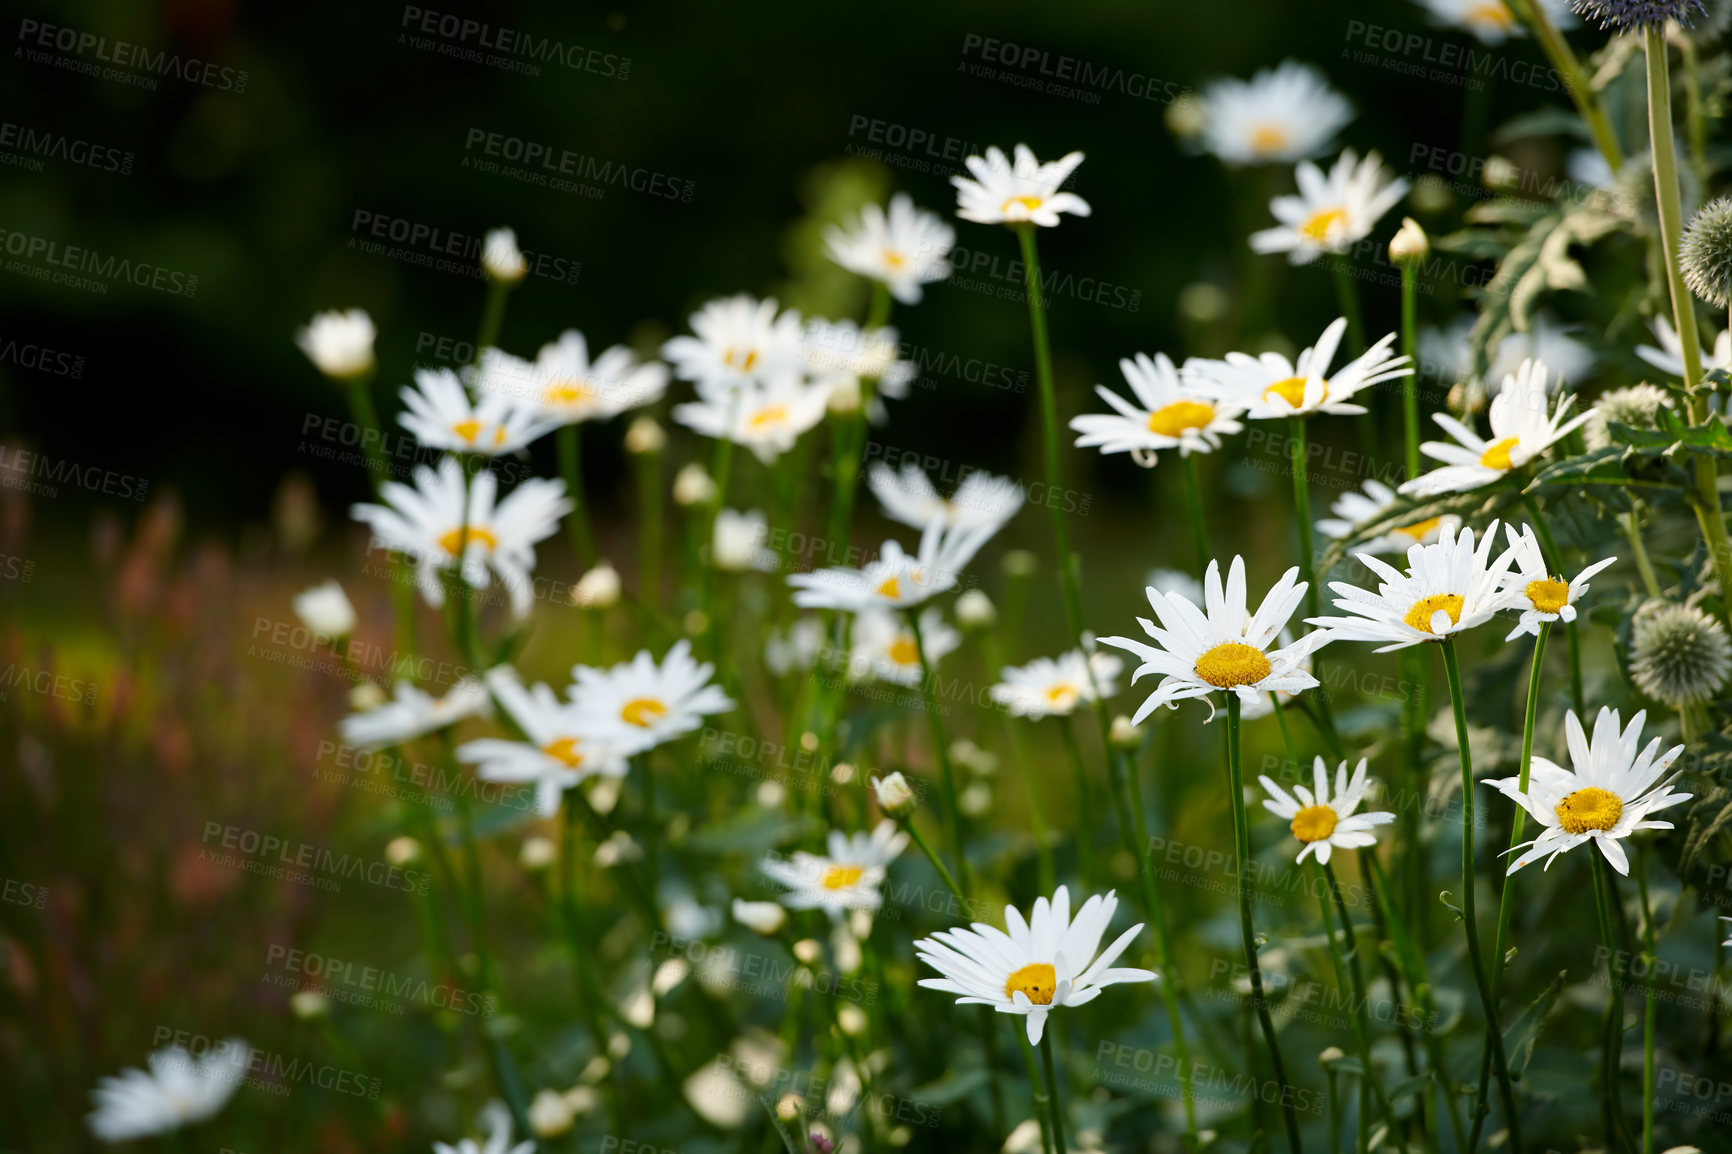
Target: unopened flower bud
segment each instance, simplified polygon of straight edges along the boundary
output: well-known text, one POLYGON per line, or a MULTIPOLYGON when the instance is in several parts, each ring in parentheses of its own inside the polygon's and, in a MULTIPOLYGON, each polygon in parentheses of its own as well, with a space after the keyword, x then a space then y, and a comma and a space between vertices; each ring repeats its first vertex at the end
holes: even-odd
POLYGON ((316 990, 301 990, 292 995, 290 1002, 291 1010, 297 1018, 308 1021, 322 1018, 328 1014, 330 1006, 329 998, 323 992, 316 990))
POLYGON ((354 712, 365 712, 383 705, 388 699, 383 689, 374 682, 364 681, 354 686, 349 693, 349 703, 354 712))
POLYGON ((1118 715, 1112 721, 1109 733, 1109 740, 1117 748, 1124 750, 1134 750, 1140 747, 1143 735, 1142 729, 1131 722, 1130 718, 1124 715, 1118 715))
POLYGON ((1187 92, 1170 103, 1164 115, 1165 125, 1180 140, 1194 139, 1203 132, 1207 124, 1207 115, 1201 101, 1187 92))
POLYGON ((917 805, 916 795, 901 772, 893 772, 884 777, 872 777, 871 782, 880 808, 885 815, 896 820, 901 820, 913 813, 917 805))
POLYGON ((344 638, 353 631, 357 622, 357 615, 340 583, 333 579, 303 591, 293 599, 294 610, 301 621, 312 632, 331 638, 344 638))
POLYGON ((492 229, 486 234, 482 256, 482 268, 494 282, 506 285, 513 285, 522 280, 527 268, 525 260, 518 246, 514 231, 508 228, 492 229))
POLYGON ((991 600, 985 593, 977 589, 964 591, 957 599, 955 605, 955 612, 958 623, 965 629, 988 629, 996 622, 996 609, 991 600))
POLYGON ((418 842, 413 838, 406 836, 399 836, 386 845, 385 854, 387 861, 394 866, 403 867, 418 860, 421 850, 418 842))
POLYGON ((573 588, 570 595, 571 603, 581 608, 592 610, 605 610, 617 604, 621 594, 621 583, 619 575, 605 560, 585 573, 573 588))
POLYGON ((316 314, 309 323, 296 334, 296 342, 320 372, 333 380, 344 382, 353 381, 371 372, 375 366, 374 347, 376 331, 370 316, 362 309, 352 309, 345 312, 332 310, 316 314))
POLYGON ((786 910, 777 902, 747 901, 736 898, 732 903, 732 913, 735 920, 756 932, 767 936, 776 934, 786 922, 786 910))
POLYGON ((707 505, 716 499, 717 487, 702 465, 692 462, 681 468, 676 475, 673 486, 673 499, 682 506, 707 505))
POLYGON ((640 416, 631 423, 624 437, 624 446, 628 452, 635 454, 647 454, 659 452, 666 446, 666 435, 660 424, 650 416, 640 416))
POLYGON ((528 1116, 531 1128, 538 1137, 548 1139, 559 1137, 570 1130, 574 1121, 574 1110, 563 1094, 545 1089, 538 1092, 529 1107, 528 1116))
POLYGON ((522 844, 519 857, 520 865, 527 871, 538 872, 549 868, 557 860, 557 852, 553 842, 548 838, 537 835, 526 837, 522 844))
POLYGON ((1412 217, 1404 217, 1400 228, 1389 243, 1389 255, 1392 261, 1399 264, 1423 259, 1429 253, 1429 240, 1425 232, 1412 217))
POLYGON ((1037 572, 1039 565, 1037 556, 1028 550, 1014 549, 1005 553, 1001 561, 1005 573, 1012 577, 1028 577, 1037 572))

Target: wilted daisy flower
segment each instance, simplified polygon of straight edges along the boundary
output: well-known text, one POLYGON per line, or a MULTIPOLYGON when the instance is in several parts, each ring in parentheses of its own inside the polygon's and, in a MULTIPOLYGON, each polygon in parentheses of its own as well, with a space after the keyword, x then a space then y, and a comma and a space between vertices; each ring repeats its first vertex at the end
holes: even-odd
POLYGON ((1572 9, 1589 20, 1598 20, 1600 30, 1615 27, 1621 31, 1661 25, 1671 20, 1688 27, 1695 17, 1707 14, 1700 0, 1572 0, 1572 9))
POLYGON ((493 694, 526 736, 525 741, 485 738, 467 742, 456 750, 459 761, 478 765, 477 777, 484 782, 534 782, 538 812, 547 817, 557 813, 564 791, 592 775, 625 776, 629 757, 647 747, 644 731, 615 719, 586 714, 570 703, 561 702, 551 688, 541 682, 526 690, 510 669, 499 666, 486 675, 493 694))
MULTIPOLYGON (((1652 329, 1660 347, 1642 345, 1635 349, 1636 354, 1646 362, 1675 379, 1683 379, 1685 369, 1682 343, 1669 320, 1662 316, 1656 316, 1652 322, 1652 329)), ((1732 370, 1732 330, 1723 330, 1713 340, 1713 353, 1699 352, 1701 367, 1704 372, 1719 369, 1732 370)))
POLYGON ((370 373, 374 367, 375 326, 366 310, 352 309, 345 312, 334 310, 317 313, 308 324, 296 333, 296 343, 323 375, 339 381, 350 381, 370 373))
POLYGON ((1434 544, 1412 546, 1407 553, 1408 571, 1403 574, 1370 553, 1358 553, 1358 559, 1382 579, 1375 594, 1343 581, 1330 583, 1337 595, 1334 605, 1352 616, 1308 619, 1308 623, 1328 631, 1331 640, 1384 642, 1378 653, 1426 642, 1439 642, 1489 621, 1497 612, 1512 605, 1504 580, 1517 552, 1511 548, 1492 561, 1498 522, 1491 522, 1476 547, 1472 529, 1443 529, 1434 544))
POLYGON ((1694 606, 1651 601, 1641 607, 1633 619, 1630 652, 1630 670, 1638 689, 1650 697, 1677 709, 1712 699, 1725 684, 1732 669, 1732 646, 1720 622, 1694 606))
POLYGON ((1541 623, 1572 622, 1577 618, 1575 603, 1587 592, 1590 578, 1617 561, 1615 555, 1594 563, 1569 582, 1553 576, 1546 565, 1539 542, 1532 527, 1525 524, 1519 534, 1513 526, 1505 525, 1506 534, 1514 554, 1513 569, 1506 577, 1506 588, 1511 595, 1511 607, 1522 610, 1517 626, 1504 640, 1509 641, 1523 634, 1538 635, 1541 623))
POLYGON ((888 417, 881 398, 904 399, 918 371, 912 363, 898 359, 900 351, 897 329, 883 326, 867 331, 850 321, 832 322, 815 318, 807 323, 804 348, 807 370, 816 385, 826 390, 833 401, 839 395, 860 396, 863 381, 876 382, 867 416, 876 423, 888 417))
POLYGON ((689 322, 695 336, 676 336, 665 343, 661 352, 679 377, 697 383, 701 393, 710 388, 724 389, 799 370, 802 362, 802 322, 799 314, 792 310, 778 314, 775 299, 759 300, 745 293, 731 297, 714 300, 692 315, 689 322))
POLYGON ((567 330, 555 341, 543 345, 533 365, 491 348, 483 351, 478 388, 484 395, 495 390, 508 393, 523 407, 547 423, 558 426, 605 419, 660 400, 669 379, 669 367, 658 361, 640 362, 631 349, 618 345, 609 347, 591 361, 585 336, 577 330, 567 330))
POLYGON ((1610 423, 1616 423, 1636 429, 1652 429, 1657 427, 1659 409, 1670 406, 1670 394, 1658 386, 1643 383, 1602 393, 1588 411, 1588 419, 1583 425, 1584 442, 1589 449, 1607 448, 1612 442, 1610 423))
POLYGON ((242 1039, 226 1038, 196 1058, 185 1047, 173 1046, 152 1052, 147 1058, 148 1072, 130 1067, 115 1077, 104 1077, 92 1092, 93 1109, 86 1119, 92 1133, 105 1142, 121 1142, 167 1134, 214 1117, 226 1104, 247 1073, 252 1060, 252 1048, 242 1039))
POLYGON ((894 821, 883 820, 868 834, 847 835, 832 829, 827 838, 827 854, 819 855, 797 850, 785 859, 767 857, 759 866, 761 873, 790 889, 778 899, 789 909, 822 909, 838 920, 844 910, 876 910, 883 904, 879 887, 885 879, 888 865, 906 848, 910 835, 900 831, 894 821))
POLYGON ((1268 593, 1254 615, 1248 611, 1243 559, 1235 556, 1223 588, 1218 561, 1211 561, 1205 574, 1203 608, 1177 593, 1164 594, 1151 587, 1145 592, 1161 626, 1141 617, 1137 620, 1157 646, 1126 637, 1103 637, 1100 643, 1131 652, 1144 660, 1132 676, 1133 683, 1152 671, 1163 675, 1163 681, 1132 717, 1133 724, 1141 722, 1156 707, 1221 691, 1235 692, 1242 702, 1275 690, 1295 691, 1319 685, 1316 679, 1299 667, 1302 659, 1322 637, 1314 634, 1293 647, 1270 649, 1304 596, 1307 585, 1297 581, 1298 567, 1289 568, 1268 593))
POLYGON ((892 198, 887 215, 877 204, 866 205, 852 231, 830 226, 824 233, 827 252, 836 263, 856 274, 885 284, 894 298, 905 304, 917 304, 922 298, 924 284, 944 279, 952 272, 947 257, 954 243, 954 230, 937 215, 916 208, 907 194, 899 193, 892 198))
POLYGON ((1231 165, 1290 163, 1322 153, 1354 115, 1350 101, 1330 88, 1324 73, 1312 66, 1289 60, 1277 68, 1261 70, 1249 81, 1222 79, 1209 82, 1201 89, 1202 143, 1207 150, 1231 165))
POLYGON ((962 570, 997 529, 991 524, 952 528, 936 518, 924 529, 916 555, 910 556, 894 540, 886 541, 878 558, 861 569, 837 566, 807 574, 793 574, 786 579, 794 587, 793 602, 802 608, 829 609, 858 613, 872 608, 899 609, 911 607, 957 586, 962 570))
POLYGON ((682 638, 672 646, 659 667, 647 649, 639 652, 631 662, 618 664, 604 670, 578 665, 573 668, 574 685, 569 693, 573 705, 581 712, 597 718, 616 719, 644 734, 647 746, 658 745, 698 728, 704 715, 724 713, 735 707, 719 685, 710 684, 715 669, 710 663, 698 663, 691 655, 689 641, 682 638))
POLYGON ((1026 145, 1018 144, 1014 151, 1014 167, 999 148, 988 147, 985 157, 970 156, 964 161, 974 180, 954 175, 950 181, 958 190, 958 217, 985 224, 1032 224, 1043 227, 1057 227, 1061 213, 1089 216, 1092 208, 1078 196, 1058 190, 1084 158, 1082 151, 1073 151, 1057 161, 1041 164, 1026 145))
POLYGON ((1133 359, 1120 359, 1120 369, 1138 402, 1135 406, 1099 384, 1094 391, 1116 412, 1112 414, 1084 414, 1071 419, 1070 428, 1080 434, 1076 447, 1099 447, 1103 454, 1177 449, 1181 456, 1220 449, 1220 437, 1241 432, 1244 426, 1236 419, 1243 411, 1242 406, 1227 401, 1219 384, 1183 375, 1163 352, 1152 359, 1141 352, 1133 359))
POLYGON ((1197 379, 1219 386, 1228 400, 1244 408, 1251 419, 1270 419, 1303 416, 1317 412, 1351 415, 1367 412, 1362 406, 1349 402, 1354 394, 1373 385, 1412 374, 1407 357, 1390 355, 1396 333, 1387 334, 1360 356, 1348 362, 1332 375, 1326 375, 1348 325, 1344 316, 1329 324, 1314 346, 1304 349, 1295 363, 1272 351, 1257 357, 1230 351, 1223 360, 1193 360, 1186 365, 1197 379))
POLYGON ((1679 744, 1660 756, 1658 736, 1642 748, 1643 710, 1620 732, 1620 713, 1607 707, 1600 710, 1590 742, 1576 713, 1570 709, 1565 718, 1566 737, 1573 767, 1569 771, 1539 755, 1532 756, 1528 792, 1521 793, 1519 776, 1486 782, 1525 808, 1544 828, 1536 839, 1523 845, 1529 848, 1508 867, 1511 874, 1542 856, 1548 860, 1591 840, 1620 874, 1629 874, 1627 857, 1619 841, 1642 829, 1672 829, 1671 822, 1649 820, 1649 815, 1689 799, 1692 795, 1671 792, 1670 782, 1655 784, 1685 748, 1679 744))
POLYGON ((1550 447, 1588 419, 1585 413, 1568 418, 1575 397, 1561 396, 1554 407, 1548 399, 1547 369, 1543 361, 1526 360, 1516 374, 1505 379, 1502 390, 1492 399, 1488 414, 1492 440, 1486 441, 1448 413, 1433 413, 1433 418, 1458 443, 1426 442, 1420 447, 1425 454, 1446 464, 1403 484, 1398 491, 1405 496, 1433 496, 1444 493, 1470 491, 1495 482, 1546 452, 1550 447))
POLYGON ((1155 981, 1159 976, 1150 970, 1112 966, 1143 926, 1137 923, 1100 951, 1100 941, 1118 906, 1115 893, 1091 896, 1071 920, 1068 889, 1060 885, 1051 900, 1036 898, 1031 919, 1026 920, 1013 905, 1005 908, 1005 931, 978 923, 972 928, 941 931, 914 943, 918 958, 944 976, 919 980, 920 986, 957 995, 957 1003, 990 1005, 998 1012, 1025 1015, 1029 1043, 1039 1044, 1049 1012, 1061 1006, 1079 1006, 1094 1000, 1103 988, 1117 983, 1155 981))
POLYGON ((1002 682, 992 686, 990 698, 1014 715, 1038 720, 1047 716, 1069 716, 1081 704, 1092 704, 1098 698, 1112 697, 1118 691, 1114 680, 1122 672, 1123 662, 1113 655, 1096 653, 1086 658, 1078 648, 1055 658, 1038 658, 1023 666, 1006 666, 1001 671, 1002 682))
POLYGON ((502 392, 487 392, 473 402, 456 373, 449 369, 419 370, 415 372, 416 387, 404 386, 399 393, 408 410, 399 415, 398 422, 427 447, 449 451, 494 456, 521 448, 555 427, 502 392))
POLYGON ((1318 756, 1314 764, 1314 792, 1296 784, 1291 796, 1265 774, 1258 779, 1270 797, 1262 803, 1267 810, 1290 823, 1291 833, 1302 845, 1297 862, 1312 854, 1320 864, 1328 865, 1334 849, 1359 849, 1377 844, 1376 826, 1396 821, 1394 812, 1374 811, 1356 815, 1355 811, 1371 787, 1367 775, 1367 760, 1362 757, 1349 780, 1346 761, 1341 762, 1335 774, 1334 793, 1330 793, 1329 776, 1324 759, 1318 756))
MULTIPOLYGON (((1351 540, 1356 527, 1374 519, 1380 519, 1400 502, 1397 493, 1379 480, 1369 479, 1363 484, 1363 492, 1347 492, 1330 507, 1334 517, 1317 520, 1316 528, 1327 537, 1338 540, 1351 540)), ((1436 541, 1444 528, 1455 528, 1461 524, 1460 516, 1450 514, 1420 520, 1408 525, 1394 527, 1360 544, 1363 551, 1376 554, 1405 554, 1413 544, 1429 544, 1436 541)))
POLYGON ((1724 310, 1732 299, 1732 199, 1721 197, 1709 202, 1700 209, 1684 229, 1679 246, 1678 259, 1684 278, 1692 292, 1701 299, 1724 310))
POLYGON ((764 546, 768 533, 767 517, 762 511, 754 510, 743 513, 725 508, 717 512, 712 543, 711 560, 716 567, 725 571, 742 572, 749 570, 772 571, 778 567, 779 560, 775 552, 764 546))
POLYGON ((511 1121, 509 1113, 502 1103, 490 1102, 482 1111, 482 1122, 491 1131, 484 1144, 477 1144, 473 1139, 463 1138, 454 1146, 438 1142, 433 1143, 434 1154, 534 1154, 537 1145, 531 1140, 526 1140, 515 1145, 511 1145, 511 1121))
POLYGON ((461 562, 462 577, 472 588, 486 588, 489 567, 507 588, 515 617, 526 616, 532 597, 531 575, 535 562, 534 545, 555 533, 559 520, 573 508, 561 480, 528 479, 496 505, 496 475, 484 468, 469 484, 466 505, 463 469, 453 456, 442 459, 437 472, 423 465, 415 468, 415 487, 387 481, 380 489, 385 505, 357 504, 350 511, 355 519, 369 526, 381 544, 414 559, 417 566, 417 583, 428 603, 436 608, 445 604, 439 571, 461 562))
POLYGON ((786 631, 772 630, 765 643, 765 664, 771 673, 779 677, 788 673, 812 668, 825 644, 826 636, 823 621, 817 617, 805 616, 795 620, 786 631))
MULTIPOLYGON (((1526 35, 1524 29, 1504 0, 1420 0, 1435 22, 1443 26, 1457 28, 1471 33, 1484 43, 1497 45, 1509 37, 1526 35)), ((1573 23, 1568 0, 1532 0, 1542 8, 1553 25, 1567 26, 1573 23)))
POLYGON ((1295 174, 1299 195, 1276 197, 1269 206, 1279 226, 1257 232, 1250 237, 1251 248, 1260 253, 1286 252, 1292 265, 1308 263, 1324 253, 1343 253, 1370 234, 1375 224, 1409 191, 1406 179, 1390 179, 1375 151, 1360 160, 1351 148, 1343 152, 1326 177, 1310 160, 1299 162, 1295 174))
MULTIPOLYGON (((914 631, 900 615, 875 609, 860 613, 854 618, 848 664, 848 676, 854 680, 874 679, 905 685, 918 685, 922 676, 921 649, 916 647, 914 631)), ((961 646, 961 635, 945 621, 938 607, 929 607, 920 614, 920 623, 926 661, 932 665, 961 646)))
POLYGON ((345 637, 353 631, 357 623, 356 613, 339 582, 332 579, 297 594, 293 601, 294 610, 301 621, 315 633, 334 638, 345 637))
MULTIPOLYGON (((1544 312, 1533 316, 1527 332, 1509 332, 1497 344, 1484 378, 1494 386, 1517 372, 1525 360, 1541 361, 1555 372, 1554 388, 1563 382, 1580 380, 1592 371, 1597 359, 1592 349, 1569 334, 1571 330, 1544 312)), ((1453 382, 1467 381, 1475 377, 1470 337, 1476 318, 1463 315, 1443 329, 1427 327, 1419 332, 1417 350, 1422 372, 1453 382)))
POLYGON ((676 421, 699 433, 714 438, 726 438, 750 450, 766 465, 793 448, 799 436, 824 420, 830 390, 806 382, 800 375, 787 371, 764 381, 746 380, 736 389, 700 390, 700 400, 675 406, 671 412, 676 421))
POLYGON ((406 681, 396 682, 393 700, 345 718, 338 723, 343 742, 361 749, 373 749, 405 742, 487 712, 490 704, 489 694, 481 682, 473 678, 462 678, 440 697, 434 697, 406 681))
POLYGON ((882 462, 876 462, 868 469, 868 484, 889 519, 922 530, 936 521, 952 529, 990 528, 994 533, 1011 519, 1024 503, 1024 493, 1016 481, 979 470, 969 471, 949 499, 942 498, 916 462, 906 460, 898 473, 882 462))

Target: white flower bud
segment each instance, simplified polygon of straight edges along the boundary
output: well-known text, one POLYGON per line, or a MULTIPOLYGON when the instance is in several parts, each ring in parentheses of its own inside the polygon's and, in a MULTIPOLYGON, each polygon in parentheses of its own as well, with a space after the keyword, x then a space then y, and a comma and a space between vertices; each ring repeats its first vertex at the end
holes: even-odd
POLYGON ((323 992, 316 990, 301 990, 292 995, 290 1002, 291 1011, 301 1020, 313 1020, 322 1018, 328 1014, 330 1007, 329 998, 323 992))
POLYGON ((537 872, 547 869, 557 861, 557 853, 554 843, 548 838, 537 835, 526 837, 521 846, 519 858, 520 864, 526 871, 537 872))
POLYGON ((389 699, 380 685, 370 681, 363 681, 352 688, 349 694, 349 703, 354 712, 364 712, 377 708, 389 699))
POLYGON ((624 436, 624 446, 628 452, 635 454, 648 454, 662 451, 666 444, 666 435, 660 424, 650 416, 640 416, 633 421, 624 436))
POLYGON ((912 814, 917 804, 916 795, 901 772, 893 772, 883 778, 871 777, 871 783, 879 805, 885 815, 898 821, 912 814))
POLYGON ((575 1111, 564 1095, 555 1091, 544 1089, 537 1093, 530 1105, 528 1113, 530 1127, 538 1137, 545 1139, 557 1138, 570 1130, 574 1121, 575 1111))
POLYGON ((786 922, 786 910, 776 902, 746 901, 737 898, 732 901, 732 913, 736 921, 760 934, 772 935, 778 932, 786 922))
POLYGON ((482 264, 487 275, 498 284, 513 285, 521 280, 527 271, 526 261, 518 247, 515 232, 507 227, 489 230, 485 237, 482 264))
POLYGON ((611 608, 618 603, 621 593, 621 583, 619 575, 606 561, 602 561, 594 568, 585 573, 572 589, 570 596, 571 603, 581 608, 598 611, 611 608))
POLYGON ((346 312, 327 311, 315 315, 307 326, 297 331, 296 342, 321 373, 336 381, 353 381, 371 372, 375 363, 374 353, 375 327, 368 314, 362 309, 352 309, 346 312))
POLYGON ((1411 217, 1404 217, 1402 225, 1389 244, 1389 255, 1392 261, 1398 264, 1422 259, 1429 253, 1429 239, 1419 224, 1411 217))
POLYGON ((821 943, 814 939, 807 938, 796 942, 793 947, 793 952, 797 960, 808 965, 815 963, 822 955, 821 943))
POLYGON ((421 847, 415 839, 407 836, 399 836, 386 845, 385 854, 387 861, 392 865, 400 867, 413 863, 420 857, 421 847))
POLYGON ((356 612, 339 582, 333 579, 310 588, 295 596, 293 606, 298 617, 312 632, 331 638, 344 638, 353 631, 357 622, 356 612))
POLYGON ((682 506, 706 505, 715 500, 717 493, 717 486, 702 466, 694 462, 682 467, 676 475, 673 487, 673 499, 682 506))
POLYGON ((988 629, 996 623, 996 609, 991 600, 985 593, 977 589, 964 591, 957 599, 955 605, 955 614, 958 622, 964 629, 988 629))
POLYGON ((1109 741, 1119 749, 1132 750, 1139 748, 1142 740, 1142 729, 1133 724, 1126 715, 1117 715, 1112 722, 1109 733, 1109 741))
POLYGON ((958 808, 966 817, 977 818, 983 816, 990 810, 992 802, 992 792, 990 786, 984 781, 977 781, 965 788, 958 800, 958 808))

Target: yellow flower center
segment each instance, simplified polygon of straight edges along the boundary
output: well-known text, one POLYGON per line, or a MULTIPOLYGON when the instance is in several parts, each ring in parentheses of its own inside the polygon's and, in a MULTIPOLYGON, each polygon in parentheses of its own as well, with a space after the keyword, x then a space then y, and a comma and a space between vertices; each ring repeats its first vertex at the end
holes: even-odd
POLYGON ((1331 806, 1319 804, 1301 808, 1291 821, 1290 828, 1296 839, 1307 844, 1327 839, 1334 831, 1340 818, 1331 806))
POLYGON ((1006 981, 1004 989, 1007 998, 1013 998, 1017 991, 1023 992, 1034 1005, 1050 1005, 1056 992, 1056 973, 1053 965, 1044 963, 1033 963, 1022 967, 1010 974, 1006 981))
POLYGON ((584 759, 582 754, 577 751, 578 739, 569 737, 562 737, 544 746, 542 751, 548 756, 558 760, 569 768, 575 769, 581 766, 584 759))
POLYGON ((899 579, 898 575, 892 575, 880 583, 874 590, 876 595, 890 600, 897 600, 901 597, 899 579))
POLYGON ((1560 580, 1546 578, 1533 581, 1526 586, 1525 593, 1536 610, 1548 614, 1558 614, 1569 602, 1569 586, 1560 580))
POLYGON ((882 255, 885 265, 893 271, 901 270, 906 264, 906 258, 897 251, 887 248, 882 251, 882 255))
POLYGON ((1080 697, 1080 691, 1074 686, 1067 684, 1054 685, 1046 691, 1046 697, 1049 703, 1058 709, 1069 710, 1080 697))
POLYGON ((668 715, 669 710, 665 704, 655 698, 639 698, 626 703, 621 710, 621 718, 629 724, 643 728, 649 728, 655 721, 668 715))
POLYGON ((1251 133, 1250 144, 1252 151, 1262 156, 1277 153, 1286 148, 1288 139, 1287 131, 1281 126, 1274 124, 1262 124, 1251 133))
POLYGON ((1307 239, 1320 243, 1325 242, 1329 238, 1331 231, 1338 223, 1345 224, 1346 212, 1338 207, 1316 211, 1301 225, 1299 231, 1307 239))
POLYGON ((1151 433, 1178 438, 1186 430, 1204 427, 1211 422, 1216 412, 1211 404, 1193 401, 1178 401, 1151 412, 1148 418, 1148 429, 1151 433))
POLYGON ((1615 794, 1597 787, 1586 787, 1573 792, 1556 806, 1555 811, 1561 826, 1570 834, 1582 834, 1595 831, 1609 831, 1619 822, 1624 804, 1615 794))
POLYGON ((760 410, 752 415, 748 421, 749 427, 755 430, 761 431, 773 425, 778 425, 786 421, 788 414, 787 407, 779 405, 773 405, 760 410))
POLYGON ((1502 471, 1512 469, 1511 452, 1519 444, 1519 438, 1504 438, 1489 445, 1480 458, 1480 464, 1485 467, 1502 471))
POLYGON ((821 885, 826 889, 839 890, 851 887, 858 883, 864 872, 863 867, 847 865, 833 865, 826 872, 821 880, 821 885))
POLYGON ((473 443, 479 434, 483 424, 478 420, 472 418, 455 423, 452 427, 454 433, 465 442, 473 443))
POLYGON ((1031 213, 1039 209, 1043 202, 1043 198, 1036 196, 1021 196, 1011 198, 1005 201, 1001 207, 1001 212, 1010 213, 1013 205, 1021 205, 1027 212, 1031 213))
MULTIPOLYGON (((495 549, 499 543, 496 538, 485 526, 471 525, 467 527, 467 546, 479 545, 488 551, 495 549)), ((464 530, 461 526, 447 531, 438 538, 438 544, 444 552, 453 557, 458 555, 461 541, 464 537, 464 530)))
POLYGON ((1452 625, 1459 623, 1464 600, 1460 594, 1436 594, 1420 598, 1403 618, 1404 623, 1415 630, 1429 634, 1434 632, 1431 625, 1432 617, 1440 610, 1446 612, 1452 625))
POLYGON ((595 392, 585 381, 557 381, 549 384, 544 390, 543 399, 546 404, 560 406, 577 406, 590 400, 595 396, 595 392))
POLYGON ((905 636, 898 636, 889 648, 888 655, 892 661, 901 665, 913 665, 918 663, 920 659, 919 652, 912 638, 905 636))
POLYGON ((1195 674, 1208 684, 1222 689, 1258 683, 1269 675, 1272 667, 1268 657, 1258 649, 1240 642, 1223 642, 1204 652, 1196 661, 1195 674))
POLYGON ((1514 27, 1514 17, 1510 10, 1502 3, 1497 0, 1489 0, 1489 2, 1479 4, 1468 10, 1463 17, 1465 23, 1470 27, 1478 25, 1502 31, 1508 31, 1514 27))
POLYGON ((1407 526, 1397 527, 1393 531, 1410 537, 1416 541, 1420 541, 1439 526, 1442 517, 1434 517, 1407 526))
POLYGON ((731 345, 723 351, 722 361, 729 366, 741 371, 751 371, 758 361, 758 354, 756 350, 751 348, 741 351, 731 345))
MULTIPOLYGON (((1277 395, 1285 400, 1292 408, 1297 409, 1303 404, 1307 378, 1301 377, 1290 377, 1274 383, 1265 390, 1265 400, 1277 395)), ((1327 386, 1325 381, 1325 396, 1327 386)))

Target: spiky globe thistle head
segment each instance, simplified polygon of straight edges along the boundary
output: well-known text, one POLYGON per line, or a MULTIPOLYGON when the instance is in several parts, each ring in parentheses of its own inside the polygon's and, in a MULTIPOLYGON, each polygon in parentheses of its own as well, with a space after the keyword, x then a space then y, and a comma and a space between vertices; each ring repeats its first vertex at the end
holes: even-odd
POLYGON ((1696 213, 1683 232, 1678 259, 1685 281, 1696 296, 1717 307, 1725 308, 1732 297, 1732 199, 1722 197, 1711 201, 1696 213))
POLYGON ((1572 0, 1571 6, 1574 12, 1588 20, 1597 20, 1602 30, 1615 27, 1621 30, 1639 29, 1674 21, 1688 28, 1696 17, 1707 14, 1700 0, 1572 0))
POLYGON ((1585 442, 1590 449, 1604 448, 1612 444, 1608 424, 1614 423, 1637 429, 1652 429, 1656 427, 1658 410, 1669 402, 1669 395, 1663 388, 1647 383, 1603 392, 1593 403, 1588 421, 1583 428, 1585 442))
POLYGON ((1630 660, 1631 674, 1638 688, 1646 695, 1675 708, 1707 701, 1719 691, 1732 671, 1732 644, 1719 622, 1694 606, 1651 601, 1640 608, 1633 621, 1630 660))

